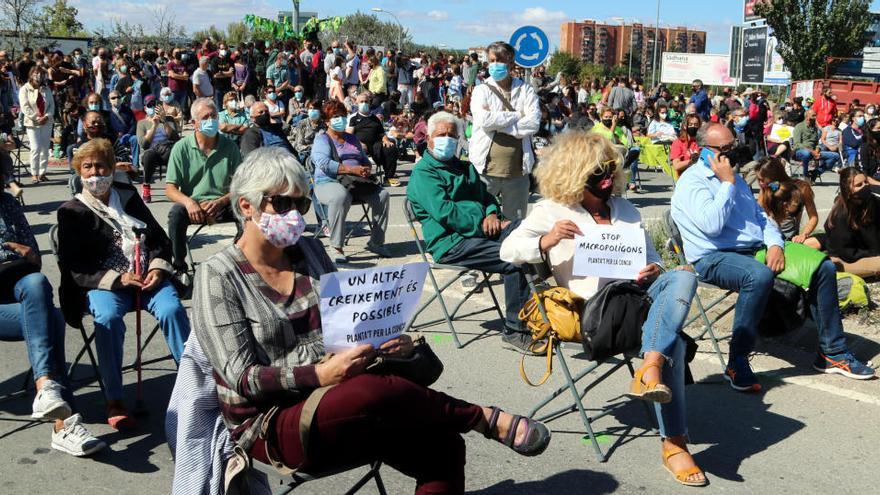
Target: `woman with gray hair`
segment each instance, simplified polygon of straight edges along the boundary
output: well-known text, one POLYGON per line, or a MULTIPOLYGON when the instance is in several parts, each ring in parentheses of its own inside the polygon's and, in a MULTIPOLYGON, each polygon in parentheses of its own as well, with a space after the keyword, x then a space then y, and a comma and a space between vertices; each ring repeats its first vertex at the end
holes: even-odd
POLYGON ((321 275, 336 270, 319 241, 301 236, 306 224, 302 216, 309 209, 307 173, 292 155, 278 148, 259 148, 250 154, 236 172, 231 185, 231 202, 245 229, 240 239, 199 266, 193 303, 193 319, 196 336, 213 368, 221 413, 234 441, 250 456, 262 462, 319 471, 339 470, 380 460, 417 480, 416 493, 464 493, 465 446, 460 434, 474 429, 524 455, 538 455, 549 445, 550 433, 542 423, 464 402, 393 375, 369 374, 366 369, 378 355, 408 357, 414 346, 407 334, 392 340, 375 349, 368 343, 336 354, 325 355, 317 290, 321 275), (300 418, 307 398, 320 387, 331 387, 317 402, 306 456, 300 438, 300 418))

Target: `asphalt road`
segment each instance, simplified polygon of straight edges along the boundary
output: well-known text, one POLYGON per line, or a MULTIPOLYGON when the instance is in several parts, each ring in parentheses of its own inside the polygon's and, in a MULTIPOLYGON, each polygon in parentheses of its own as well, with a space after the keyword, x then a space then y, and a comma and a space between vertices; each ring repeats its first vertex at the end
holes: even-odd
MULTIPOLYGON (((526 459, 476 434, 467 434, 467 491, 480 494, 681 493, 878 493, 874 462, 880 445, 878 381, 856 382, 837 376, 818 375, 809 366, 816 344, 815 329, 799 329, 778 340, 762 342, 753 363, 766 388, 759 396, 734 393, 721 379, 719 361, 705 340, 692 367, 697 383, 687 389, 691 449, 712 483, 707 489, 689 489, 675 483, 661 465, 659 438, 650 426, 642 405, 623 398, 630 379, 624 367, 589 392, 585 404, 593 411, 612 406, 614 411, 594 424, 601 447, 611 453, 607 462, 598 463, 575 413, 552 421, 553 441, 544 456, 526 459)), ((172 360, 149 365, 144 374, 148 414, 140 418, 141 430, 131 435, 118 434, 105 425, 100 391, 93 385, 79 387, 74 393, 91 431, 109 443, 109 448, 91 458, 77 459, 49 449, 51 426, 30 421, 32 394, 0 403, 0 494, 150 494, 170 492, 174 464, 164 439, 164 414, 175 376, 172 360)), ((492 312, 468 315, 456 324, 466 347, 456 350, 444 324, 428 327, 423 331, 447 367, 435 388, 464 399, 525 414, 545 395, 564 382, 558 366, 548 385, 532 389, 519 378, 519 355, 502 348, 492 312)), ((43 254, 44 270, 56 289, 60 278, 46 238, 58 206, 68 199, 65 168, 51 168, 49 185, 26 186, 27 216, 36 233, 43 254)), ((393 189, 388 246, 397 257, 382 264, 419 260, 401 209, 406 187, 393 189)), ((645 193, 628 195, 647 219, 659 219, 669 202, 671 182, 660 173, 645 172, 645 193)), ((878 360, 880 336, 875 317, 850 316, 845 323, 850 343, 861 358, 878 360)), ((0 344, 0 394, 18 389, 28 365, 23 343, 0 344)), ((305 484, 294 493, 343 493, 356 479, 360 470, 305 484)), ((229 226, 209 227, 194 255, 202 260, 232 240, 229 226)), ((381 471, 390 494, 412 493, 415 482, 387 466, 381 471)), ((830 172, 815 190, 823 222, 836 190, 835 178, 830 172)), ((349 253, 355 268, 375 266, 378 260, 363 249, 367 237, 354 237, 349 253)), ((151 209, 163 225, 170 206, 158 186, 151 209)), ((81 336, 71 328, 65 341, 69 360, 81 346, 81 336)), ((489 295, 480 293, 464 309, 469 313, 489 308, 489 295)), ((127 363, 134 359, 134 316, 128 315, 127 363)), ((167 355, 163 341, 150 344, 144 359, 167 355)), ((124 376, 128 402, 135 401, 135 377, 131 371, 124 376)), ((526 365, 533 376, 542 371, 543 360, 530 358, 526 365)), ((440 318, 439 307, 434 303, 419 320, 440 318)), ((583 359, 568 360, 574 372, 586 366, 583 359)), ((722 337, 731 323, 728 315, 719 326, 722 337)), ((74 376, 87 376, 88 368, 80 364, 74 376)), ((453 301, 462 293, 457 284, 451 289, 453 301)), ((404 184, 412 164, 402 165, 404 184)), ((556 402, 563 407, 568 396, 562 395, 556 402)), ((145 328, 152 327, 152 318, 145 316, 145 328)), ((371 485, 362 493, 376 493, 371 485)))

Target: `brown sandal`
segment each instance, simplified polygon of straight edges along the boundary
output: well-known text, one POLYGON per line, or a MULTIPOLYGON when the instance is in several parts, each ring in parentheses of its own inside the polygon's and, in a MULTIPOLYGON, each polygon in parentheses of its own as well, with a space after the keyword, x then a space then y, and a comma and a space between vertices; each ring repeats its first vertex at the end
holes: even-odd
POLYGON ((701 487, 709 484, 704 472, 699 467, 695 466, 678 471, 674 471, 668 463, 668 459, 676 455, 684 453, 690 453, 686 450, 675 446, 669 449, 663 447, 663 464, 666 470, 670 472, 678 483, 688 486, 701 487), (702 481, 688 481, 688 478, 695 474, 703 474, 704 478, 702 481))
POLYGON ((626 395, 630 397, 658 403, 667 403, 671 401, 672 397, 672 393, 670 388, 657 380, 646 382, 643 381, 643 374, 651 367, 659 368, 662 374, 662 366, 656 363, 646 363, 634 373, 634 375, 630 390, 626 395))

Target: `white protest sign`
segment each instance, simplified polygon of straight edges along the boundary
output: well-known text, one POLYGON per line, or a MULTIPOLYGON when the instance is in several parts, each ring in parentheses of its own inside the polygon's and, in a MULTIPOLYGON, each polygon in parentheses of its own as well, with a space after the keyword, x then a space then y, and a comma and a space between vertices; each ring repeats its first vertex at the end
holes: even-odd
POLYGON ((325 349, 329 352, 335 352, 367 343, 378 348, 381 344, 398 336, 413 316, 422 292, 428 268, 428 263, 421 262, 402 265, 386 266, 368 269, 336 272, 324 274, 320 280, 320 309, 325 349))
POLYGON ((590 276, 615 279, 636 279, 641 269, 646 266, 646 242, 644 229, 631 226, 592 225, 580 227, 584 236, 574 236, 575 252, 573 270, 573 276, 590 276))

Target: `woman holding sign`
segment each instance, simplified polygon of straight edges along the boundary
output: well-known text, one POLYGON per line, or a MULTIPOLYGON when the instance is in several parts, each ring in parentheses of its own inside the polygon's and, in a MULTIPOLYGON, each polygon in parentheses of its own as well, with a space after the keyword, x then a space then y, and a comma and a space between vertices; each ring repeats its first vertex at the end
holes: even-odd
MULTIPOLYGON (((516 264, 548 262, 558 284, 569 289, 586 301, 614 279, 574 275, 576 243, 575 237, 602 226, 611 226, 625 237, 627 232, 643 229, 639 211, 628 201, 618 196, 624 189, 622 158, 608 139, 593 133, 577 131, 559 135, 548 148, 536 175, 543 198, 502 245, 500 253, 502 260, 516 264)), ((629 395, 654 402, 663 442, 662 449, 664 464, 681 484, 702 486, 708 483, 704 474, 687 451, 687 436, 684 382, 685 358, 685 342, 680 333, 697 286, 696 275, 683 269, 663 273, 660 259, 647 232, 643 232, 647 264, 635 276, 636 282, 646 288, 653 302, 643 327, 641 353, 645 362, 635 375, 629 395)))
POLYGON ((416 493, 464 493, 465 446, 460 434, 474 429, 524 455, 538 455, 549 445, 550 433, 543 424, 493 408, 474 405, 416 384, 399 376, 370 374, 366 368, 380 355, 407 357, 413 353, 413 343, 407 335, 393 339, 375 349, 367 343, 336 354, 325 354, 318 293, 320 275, 336 270, 319 241, 300 237, 306 225, 303 216, 310 208, 308 174, 292 155, 279 148, 265 147, 252 152, 237 170, 229 190, 234 212, 244 226, 241 238, 199 266, 193 301, 194 326, 197 337, 213 368, 222 415, 234 441, 254 458, 267 464, 274 460, 292 468, 325 471, 344 469, 380 460, 417 480, 416 493), (306 422, 309 432, 307 449, 301 444, 300 419, 314 410, 313 420, 306 422))

